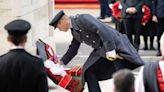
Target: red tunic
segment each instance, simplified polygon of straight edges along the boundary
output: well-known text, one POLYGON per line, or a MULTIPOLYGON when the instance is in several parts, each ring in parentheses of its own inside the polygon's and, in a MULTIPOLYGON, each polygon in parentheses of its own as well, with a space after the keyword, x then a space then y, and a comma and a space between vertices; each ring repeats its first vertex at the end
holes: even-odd
MULTIPOLYGON (((160 92, 164 92, 164 82, 162 77, 162 73, 158 65, 157 74, 157 79, 160 91, 160 92)), ((164 61, 160 61, 160 62, 164 62, 164 61)))

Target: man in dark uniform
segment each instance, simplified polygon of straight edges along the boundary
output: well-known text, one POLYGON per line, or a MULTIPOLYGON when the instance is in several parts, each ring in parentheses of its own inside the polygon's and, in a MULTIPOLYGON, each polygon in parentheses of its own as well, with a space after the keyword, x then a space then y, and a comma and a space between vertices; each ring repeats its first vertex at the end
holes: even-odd
POLYGON ((4 26, 8 33, 7 41, 8 39, 11 49, 10 47, 10 51, 0 57, 0 92, 48 92, 47 76, 46 73, 42 60, 36 57, 31 55, 27 52, 24 49, 24 48, 27 38, 26 34, 31 27, 30 23, 24 20, 19 19, 11 22, 4 26))
POLYGON ((143 15, 142 9, 143 1, 141 0, 120 0, 121 2, 122 9, 121 12, 121 17, 123 18, 123 22, 125 29, 125 30, 130 41, 134 46, 138 52, 139 48, 140 42, 140 32, 141 22, 143 15), (134 35, 134 40, 133 37, 133 33, 134 35))
POLYGON ((161 56, 160 47, 160 40, 161 36, 164 31, 164 0, 154 0, 153 7, 153 15, 152 19, 155 23, 156 22, 157 37, 157 50, 158 48, 157 56, 161 56))
POLYGON ((133 69, 143 65, 143 62, 135 49, 130 43, 126 35, 123 35, 114 29, 104 24, 95 18, 90 15, 86 14, 76 15, 78 16, 72 17, 74 16, 69 17, 62 11, 60 11, 53 19, 49 24, 55 28, 59 28, 61 30, 59 31, 67 32, 70 27, 72 34, 73 38, 71 44, 69 48, 65 54, 61 59, 62 60, 64 64, 68 64, 73 57, 77 54, 80 44, 84 42, 86 44, 90 46, 94 49, 93 51, 88 58, 83 67, 82 83, 84 84, 85 80, 87 82, 89 90, 89 92, 101 92, 98 82, 98 81, 103 80, 109 79, 113 73, 114 72, 120 69, 125 68, 133 69))

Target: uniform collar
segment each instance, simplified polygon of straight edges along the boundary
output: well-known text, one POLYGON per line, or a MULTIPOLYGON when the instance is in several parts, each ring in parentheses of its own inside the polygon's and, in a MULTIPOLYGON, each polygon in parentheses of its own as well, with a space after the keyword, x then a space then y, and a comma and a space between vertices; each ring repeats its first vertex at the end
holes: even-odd
POLYGON ((10 48, 11 50, 16 49, 24 49, 24 47, 22 46, 13 46, 10 48))
POLYGON ((75 17, 71 16, 70 19, 71 19, 70 28, 73 28, 75 30, 80 30, 80 29, 77 24, 77 20, 76 22, 77 18, 76 20, 75 17))

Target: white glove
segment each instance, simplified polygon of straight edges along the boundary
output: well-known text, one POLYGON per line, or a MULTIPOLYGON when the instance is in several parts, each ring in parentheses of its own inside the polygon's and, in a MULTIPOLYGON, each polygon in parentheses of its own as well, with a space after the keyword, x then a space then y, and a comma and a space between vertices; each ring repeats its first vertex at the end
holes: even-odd
POLYGON ((67 73, 61 68, 59 67, 52 67, 54 68, 50 68, 50 70, 53 74, 58 75, 60 75, 64 77, 67 73))
POLYGON ((44 65, 46 68, 50 68, 54 67, 59 66, 59 64, 55 64, 54 62, 50 60, 46 60, 44 63, 44 65))
POLYGON ((64 70, 64 67, 62 65, 56 64, 52 61, 50 60, 46 60, 44 63, 44 65, 45 67, 50 69, 50 70, 53 74, 58 75, 65 76, 67 74, 64 70))
POLYGON ((114 50, 106 52, 106 58, 111 61, 114 61, 117 57, 116 52, 117 51, 114 50))

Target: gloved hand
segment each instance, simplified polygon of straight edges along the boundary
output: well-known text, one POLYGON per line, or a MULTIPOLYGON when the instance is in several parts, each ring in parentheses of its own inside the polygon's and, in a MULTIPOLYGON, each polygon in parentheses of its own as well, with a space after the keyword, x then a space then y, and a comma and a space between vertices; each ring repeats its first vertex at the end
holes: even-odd
POLYGON ((117 59, 117 55, 115 50, 110 51, 106 52, 106 58, 111 61, 115 61, 113 60, 117 59))
POLYGON ((64 77, 67 73, 62 69, 59 67, 54 67, 50 68, 50 70, 53 74, 58 75, 60 75, 64 77))
POLYGON ((50 69, 50 70, 53 74, 58 75, 65 76, 67 74, 64 70, 63 66, 58 64, 56 64, 52 61, 51 60, 47 60, 44 62, 44 66, 49 69, 50 69))

